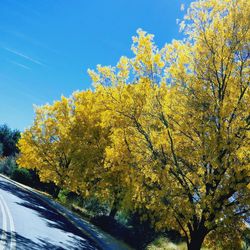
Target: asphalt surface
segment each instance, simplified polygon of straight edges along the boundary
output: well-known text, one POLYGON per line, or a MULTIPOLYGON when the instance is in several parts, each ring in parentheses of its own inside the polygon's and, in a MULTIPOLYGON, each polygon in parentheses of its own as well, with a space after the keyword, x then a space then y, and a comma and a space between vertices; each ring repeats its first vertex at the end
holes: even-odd
POLYGON ((54 209, 31 193, 24 190, 5 179, 0 176, 0 250, 13 250, 17 249, 24 250, 31 250, 54 249, 58 250, 67 249, 86 249, 91 250, 98 249, 97 245, 86 235, 85 235, 63 216, 54 209))

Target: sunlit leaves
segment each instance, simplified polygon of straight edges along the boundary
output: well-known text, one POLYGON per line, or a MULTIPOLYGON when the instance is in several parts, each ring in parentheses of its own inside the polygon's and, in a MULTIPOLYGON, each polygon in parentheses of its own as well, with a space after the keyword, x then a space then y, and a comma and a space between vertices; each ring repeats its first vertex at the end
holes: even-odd
MULTIPOLYGON (((203 0, 192 3, 185 18, 185 26, 182 22, 186 36, 182 42, 176 40, 160 49, 154 44, 153 35, 139 29, 133 39, 132 50, 134 54, 133 58, 122 57, 115 67, 98 65, 96 71, 88 70, 96 90, 78 92, 68 99, 63 97, 60 101, 37 109, 34 125, 23 133, 19 145, 21 152, 19 163, 26 168, 38 168, 42 180, 50 181, 86 195, 94 195, 117 209, 126 209, 140 214, 142 218, 149 220, 156 229, 163 230, 170 228, 178 230, 185 236, 190 250, 198 239, 201 243, 207 235, 206 244, 216 245, 213 240, 215 234, 225 235, 227 241, 217 246, 232 246, 231 234, 227 229, 235 225, 236 231, 244 228, 244 219, 249 216, 250 142, 249 134, 250 124, 250 95, 249 91, 250 69, 249 47, 250 37, 250 2, 246 0, 233 1, 225 0, 203 0)), ((235 246, 239 246, 239 234, 235 234, 235 246)))

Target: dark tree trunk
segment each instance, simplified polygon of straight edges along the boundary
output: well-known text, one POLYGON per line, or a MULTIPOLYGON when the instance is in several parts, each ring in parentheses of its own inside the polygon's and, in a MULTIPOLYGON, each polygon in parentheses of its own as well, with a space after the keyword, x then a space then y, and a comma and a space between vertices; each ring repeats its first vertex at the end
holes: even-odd
POLYGON ((188 250, 200 250, 203 242, 205 238, 206 234, 207 233, 203 230, 200 230, 192 232, 190 236, 191 236, 190 242, 186 245, 188 245, 188 250))
POLYGON ((58 198, 59 193, 61 189, 60 187, 56 186, 55 186, 52 193, 52 197, 55 199, 58 198))
POLYGON ((111 210, 109 215, 111 218, 115 218, 115 216, 118 210, 117 209, 114 205, 111 210))
POLYGON ((117 214, 120 202, 120 199, 117 197, 119 197, 116 192, 114 199, 110 212, 109 216, 114 219, 116 214, 117 214))
POLYGON ((199 239, 191 239, 191 240, 188 244, 188 250, 200 250, 202 245, 202 242, 204 242, 199 239))

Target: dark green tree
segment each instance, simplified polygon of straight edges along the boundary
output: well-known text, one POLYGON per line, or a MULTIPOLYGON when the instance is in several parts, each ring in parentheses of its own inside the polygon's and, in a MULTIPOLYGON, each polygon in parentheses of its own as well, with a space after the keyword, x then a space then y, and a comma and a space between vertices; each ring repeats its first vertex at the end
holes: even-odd
POLYGON ((4 124, 5 125, 0 125, 0 156, 13 156, 19 152, 18 147, 17 149, 16 145, 20 137, 20 132, 17 130, 13 130, 6 125, 4 124))

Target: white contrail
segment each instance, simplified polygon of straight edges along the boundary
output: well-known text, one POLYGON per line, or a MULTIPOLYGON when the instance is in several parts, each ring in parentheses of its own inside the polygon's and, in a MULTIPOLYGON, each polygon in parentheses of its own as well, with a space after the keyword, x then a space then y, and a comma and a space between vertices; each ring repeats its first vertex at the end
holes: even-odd
POLYGON ((11 235, 10 250, 16 250, 16 245, 15 228, 14 221, 10 211, 8 207, 6 202, 5 201, 4 197, 0 194, 0 198, 2 201, 7 213, 8 219, 9 217, 10 230, 11 234, 9 235, 11 235))
POLYGON ((27 66, 23 64, 13 61, 8 61, 11 62, 13 64, 14 64, 25 69, 29 70, 32 69, 27 66))
POLYGON ((4 47, 4 49, 12 53, 21 57, 34 63, 42 66, 45 66, 43 63, 39 61, 32 58, 31 57, 17 51, 9 48, 8 47, 4 47))

